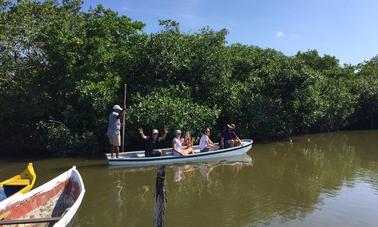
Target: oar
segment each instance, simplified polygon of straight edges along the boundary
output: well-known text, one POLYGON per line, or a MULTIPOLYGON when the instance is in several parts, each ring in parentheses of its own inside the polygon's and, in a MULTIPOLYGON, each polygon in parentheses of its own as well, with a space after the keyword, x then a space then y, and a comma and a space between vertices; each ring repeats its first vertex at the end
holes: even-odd
POLYGON ((0 214, 0 221, 6 218, 10 213, 10 211, 8 211, 2 214, 0 214))
POLYGON ((22 219, 10 220, 0 221, 0 226, 3 225, 21 224, 30 224, 35 223, 56 222, 60 220, 62 218, 60 217, 52 217, 50 218, 40 218, 26 219, 22 219))

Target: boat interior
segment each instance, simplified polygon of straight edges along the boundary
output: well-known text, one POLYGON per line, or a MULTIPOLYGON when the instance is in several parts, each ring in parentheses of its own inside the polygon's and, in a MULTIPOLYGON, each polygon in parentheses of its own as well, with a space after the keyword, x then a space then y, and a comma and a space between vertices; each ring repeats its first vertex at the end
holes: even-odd
MULTIPOLYGON (((79 184, 76 180, 71 177, 64 181, 58 183, 49 189, 43 190, 37 193, 32 196, 11 204, 4 209, 0 211, 0 217, 4 220, 27 219, 41 218, 60 217, 72 206, 79 196, 81 191, 79 184)), ((39 222, 38 226, 49 226, 49 224, 44 225, 39 222)), ((24 226, 34 226, 29 224, 27 225, 21 225, 24 226)))

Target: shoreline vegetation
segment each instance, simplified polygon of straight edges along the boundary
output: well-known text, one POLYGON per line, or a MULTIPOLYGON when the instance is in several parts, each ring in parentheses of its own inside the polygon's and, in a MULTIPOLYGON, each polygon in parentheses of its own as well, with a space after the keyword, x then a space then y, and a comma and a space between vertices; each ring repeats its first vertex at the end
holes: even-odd
POLYGON ((228 31, 224 29, 215 31, 207 26, 192 34, 180 31, 179 23, 171 20, 160 20, 161 31, 148 34, 144 31, 144 23, 119 14, 100 5, 87 11, 81 9, 81 0, 67 0, 62 2, 25 0, 21 1, 0 1, 0 154, 15 155, 36 152, 41 155, 97 155, 108 151, 109 147, 106 135, 107 118, 113 104, 122 104, 123 94, 123 84, 127 82, 126 150, 142 149, 137 129, 141 127, 148 132, 153 128, 169 128, 171 137, 175 129, 190 130, 197 138, 204 127, 212 127, 214 141, 219 141, 219 131, 229 122, 236 123, 239 138, 251 138, 257 141, 277 140, 306 133, 326 132, 345 129, 378 129, 378 56, 357 65, 340 65, 339 60, 329 55, 320 56, 316 50, 300 52, 293 56, 287 56, 276 50, 241 44, 228 44, 226 40, 228 31))

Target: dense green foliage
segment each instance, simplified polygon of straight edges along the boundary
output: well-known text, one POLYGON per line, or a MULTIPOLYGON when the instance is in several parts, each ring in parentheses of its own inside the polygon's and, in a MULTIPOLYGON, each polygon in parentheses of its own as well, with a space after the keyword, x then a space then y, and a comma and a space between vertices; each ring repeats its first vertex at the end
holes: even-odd
POLYGON ((341 66, 336 58, 328 55, 320 56, 317 51, 300 52, 294 56, 286 56, 278 51, 240 44, 226 45, 227 30, 214 31, 206 27, 195 33, 182 33, 176 21, 160 21, 161 31, 150 34, 143 33, 144 24, 99 6, 86 12, 81 11, 81 2, 77 0, 65 0, 61 4, 54 1, 23 0, 16 3, 0 0, 0 152, 45 151, 58 154, 77 153, 93 153, 104 150, 108 146, 106 137, 107 117, 113 104, 122 102, 122 84, 128 83, 127 140, 127 148, 133 148, 138 145, 136 129, 141 126, 147 129, 169 127, 172 133, 175 128, 188 129, 195 133, 207 126, 214 128, 216 134, 227 122, 235 122, 239 136, 258 140, 277 139, 300 133, 326 131, 348 128, 378 128, 378 56, 357 66, 347 65, 341 66))
POLYGON ((193 102, 190 91, 183 87, 172 87, 168 88, 160 88, 152 92, 145 96, 138 96, 133 99, 133 103, 136 103, 127 109, 127 123, 128 132, 126 141, 129 145, 133 141, 138 141, 138 134, 134 133, 141 127, 148 130, 147 133, 151 131, 152 127, 161 129, 165 128, 174 129, 190 130, 194 136, 198 136, 204 128, 215 124, 220 112, 216 105, 213 108, 193 102))

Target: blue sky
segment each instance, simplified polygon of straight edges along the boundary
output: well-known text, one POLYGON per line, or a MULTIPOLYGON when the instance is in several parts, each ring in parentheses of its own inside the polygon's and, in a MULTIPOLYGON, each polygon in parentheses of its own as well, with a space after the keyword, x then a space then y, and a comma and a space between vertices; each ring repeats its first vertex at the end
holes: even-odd
POLYGON ((171 19, 179 22, 182 32, 195 32, 202 27, 207 26, 215 30, 226 28, 230 31, 227 40, 229 44, 234 43, 239 43, 267 48, 273 48, 282 52, 287 55, 293 55, 299 51, 314 49, 318 50, 320 54, 329 54, 337 57, 343 63, 357 64, 369 59, 378 54, 378 0, 264 0, 241 0, 237 1, 215 0, 104 0, 84 0, 84 10, 97 5, 101 4, 133 19, 141 21, 147 25, 145 29, 146 33, 159 31, 158 19, 171 19))

